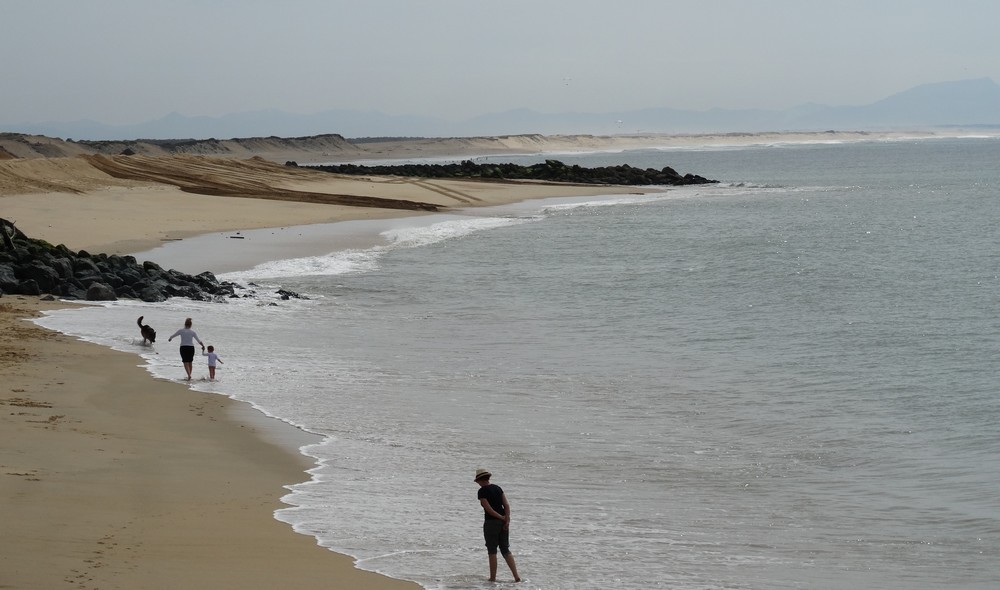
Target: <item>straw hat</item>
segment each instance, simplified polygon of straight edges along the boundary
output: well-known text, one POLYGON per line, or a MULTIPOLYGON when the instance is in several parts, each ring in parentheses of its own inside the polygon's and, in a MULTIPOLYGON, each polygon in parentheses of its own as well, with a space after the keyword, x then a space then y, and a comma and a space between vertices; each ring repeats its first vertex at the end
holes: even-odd
POLYGON ((489 478, 492 474, 488 470, 480 468, 476 470, 475 474, 474 481, 478 481, 484 478, 489 478))

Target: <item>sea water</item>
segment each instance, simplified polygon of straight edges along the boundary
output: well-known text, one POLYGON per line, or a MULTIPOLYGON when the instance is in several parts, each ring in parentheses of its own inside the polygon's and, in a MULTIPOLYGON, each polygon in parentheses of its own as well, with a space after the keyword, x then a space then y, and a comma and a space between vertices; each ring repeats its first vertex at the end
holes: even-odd
MULTIPOLYGON (((247 401, 266 414, 323 436, 302 451, 318 462, 305 483, 292 484, 276 517, 334 550, 355 556, 360 567, 415 581, 429 589, 489 588, 474 470, 488 467, 512 504, 512 545, 526 589, 990 589, 1000 587, 1000 402, 996 377, 1000 346, 1000 139, 953 138, 915 141, 793 144, 550 156, 581 165, 669 166, 722 181, 719 185, 676 188, 658 195, 552 200, 388 222, 376 244, 334 252, 337 235, 358 229, 349 223, 291 229, 296 239, 316 241, 317 256, 279 260, 220 276, 254 288, 259 296, 219 305, 175 299, 162 304, 122 302, 51 314, 41 324, 140 356, 155 376, 183 376, 175 346, 164 340, 187 317, 224 360, 217 382, 195 381, 194 389, 247 401), (141 348, 134 319, 143 314, 162 336, 153 349, 141 348), (309 298, 277 300, 277 286, 309 298)), ((173 243, 156 250, 156 260, 170 267, 173 243)), ((207 235, 206 254, 227 238, 207 235)), ((488 159, 538 162, 544 155, 488 159)), ((511 580, 501 559, 499 580, 511 580)), ((208 371, 196 361, 196 379, 208 371)))

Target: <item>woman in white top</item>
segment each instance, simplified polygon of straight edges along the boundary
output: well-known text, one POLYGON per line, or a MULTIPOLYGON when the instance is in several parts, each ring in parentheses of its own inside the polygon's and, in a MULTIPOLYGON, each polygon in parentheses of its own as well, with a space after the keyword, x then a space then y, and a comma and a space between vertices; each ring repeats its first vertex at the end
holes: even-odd
POLYGON ((197 341, 201 346, 203 353, 205 346, 196 333, 191 329, 192 323, 192 319, 188 317, 185 321, 184 327, 178 330, 168 338, 168 342, 179 335, 181 339, 180 352, 181 359, 187 375, 187 380, 191 380, 191 376, 193 367, 194 349, 194 342, 197 341))

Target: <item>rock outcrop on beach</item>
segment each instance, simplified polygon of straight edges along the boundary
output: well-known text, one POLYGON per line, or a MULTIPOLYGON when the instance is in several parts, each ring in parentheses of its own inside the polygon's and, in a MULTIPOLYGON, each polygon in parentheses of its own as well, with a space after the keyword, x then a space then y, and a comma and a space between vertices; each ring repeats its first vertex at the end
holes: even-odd
POLYGON ((212 273, 206 272, 192 276, 172 269, 167 271, 151 261, 138 262, 134 257, 102 254, 91 254, 85 251, 74 252, 63 245, 54 246, 44 241, 27 237, 6 220, 0 219, 1 242, 0 247, 0 294, 47 295, 70 300, 107 301, 121 298, 138 299, 148 302, 161 302, 172 296, 204 301, 220 301, 237 296, 238 284, 218 281, 212 273))
MULTIPOLYGON (((634 186, 667 185, 672 186, 717 183, 698 175, 690 174, 681 175, 669 166, 659 170, 651 168, 642 169, 626 165, 599 167, 582 167, 578 165, 568 165, 558 160, 548 159, 543 163, 527 166, 508 163, 496 163, 478 164, 469 160, 448 164, 413 164, 368 166, 352 164, 309 166, 310 168, 338 174, 357 175, 383 175, 431 178, 481 179, 508 180, 525 180, 585 184, 630 185, 634 186)), ((297 166, 296 162, 286 162, 290 166, 297 166)))

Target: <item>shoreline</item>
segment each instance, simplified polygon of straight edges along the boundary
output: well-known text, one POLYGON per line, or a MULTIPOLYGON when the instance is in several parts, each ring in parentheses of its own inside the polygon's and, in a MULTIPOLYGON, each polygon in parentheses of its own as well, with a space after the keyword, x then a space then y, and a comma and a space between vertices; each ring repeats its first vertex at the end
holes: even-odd
POLYGON ((199 393, 178 382, 150 377, 138 357, 52 331, 25 320, 46 310, 72 307, 71 303, 8 295, 0 298, 0 347, 5 387, 0 397, 5 444, 0 452, 0 483, 6 532, 0 544, 0 584, 11 587, 52 587, 69 582, 80 588, 184 588, 257 587, 415 589, 418 585, 358 569, 350 557, 329 551, 275 518, 284 486, 308 479, 309 459, 280 443, 306 434, 276 419, 267 424, 244 420, 238 415, 254 409, 223 396, 199 393))
MULTIPOLYGON (((27 320, 47 310, 74 307, 73 303, 6 294, 0 298, 1 374, 9 389, 0 393, 6 443, 0 451, 0 496, 8 528, 0 552, 0 585, 44 588, 71 581, 79 587, 214 588, 237 585, 409 590, 420 586, 357 568, 353 558, 329 550, 274 517, 288 486, 308 479, 312 463, 299 449, 314 436, 229 397, 196 392, 183 383, 153 377, 141 364, 141 357, 57 333, 27 320)), ((241 232, 253 227, 270 232, 343 221, 404 220, 421 212, 190 194, 168 185, 128 182, 97 176, 85 182, 72 174, 93 174, 75 161, 58 160, 32 165, 38 179, 83 182, 87 190, 16 193, 0 190, 0 205, 27 235, 95 252, 124 253, 213 232, 241 232), (52 165, 70 168, 70 180, 56 176, 52 165), (171 237, 163 239, 165 220, 171 237)), ((537 184, 495 184, 455 181, 401 183, 396 179, 331 179, 307 182, 309 189, 436 199, 450 211, 543 198, 651 192, 633 187, 589 187, 537 184)))

